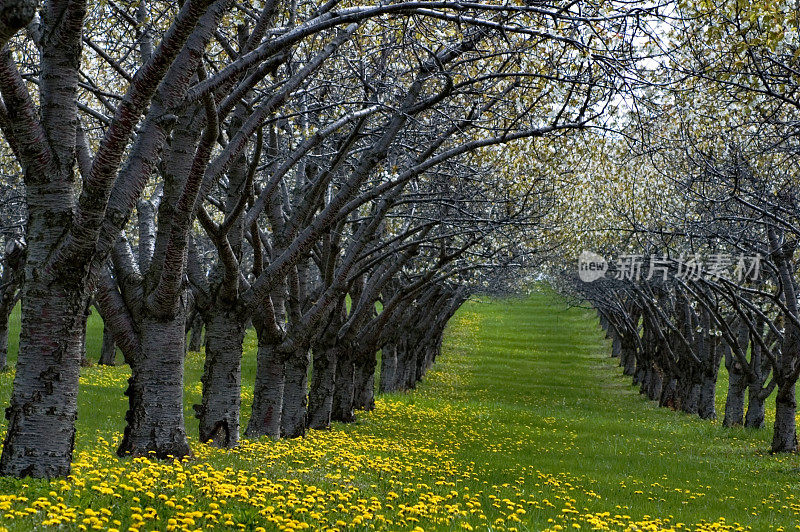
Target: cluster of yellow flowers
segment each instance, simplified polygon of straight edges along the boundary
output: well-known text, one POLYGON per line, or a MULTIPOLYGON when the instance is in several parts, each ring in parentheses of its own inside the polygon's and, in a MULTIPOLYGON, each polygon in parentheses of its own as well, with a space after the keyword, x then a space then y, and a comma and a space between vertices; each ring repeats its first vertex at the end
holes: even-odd
MULTIPOLYGON (((528 501, 514 501, 499 495, 509 489, 493 486, 489 490, 473 493, 464 483, 473 481, 474 472, 452 458, 457 446, 414 437, 387 438, 354 428, 312 433, 304 439, 276 442, 264 439, 243 442, 236 450, 225 451, 194 443, 192 459, 160 461, 142 457, 121 461, 112 454, 117 441, 108 441, 99 436, 95 449, 78 453, 70 478, 47 482, 49 492, 33 501, 16 493, 0 495, 0 518, 10 525, 70 525, 80 529, 171 530, 195 530, 214 525, 252 529, 266 528, 284 530, 366 528, 385 529, 448 526, 456 522, 468 529, 475 523, 518 523, 525 516, 528 501), (377 489, 383 496, 364 494, 377 489), (228 461, 235 465, 220 467, 228 461)), ((446 425, 458 413, 448 406, 432 409, 396 401, 379 401, 376 411, 364 422, 374 427, 409 426, 424 419, 446 425)), ((31 481, 26 487, 43 489, 46 481, 31 481)))
POLYGON ((306 438, 286 441, 247 440, 230 452, 195 443, 193 458, 168 462, 140 458, 120 460, 112 453, 117 442, 98 437, 94 450, 79 452, 71 476, 64 480, 28 482, 29 491, 50 490, 35 499, 9 493, 0 495, 0 519, 11 528, 66 525, 83 530, 198 530, 210 527, 255 530, 342 530, 346 529, 423 530, 447 528, 525 530, 532 518, 548 522, 550 531, 585 528, 593 530, 744 530, 738 524, 712 523, 683 528, 683 524, 646 516, 637 520, 620 513, 593 513, 577 505, 576 496, 596 501, 602 497, 580 484, 582 480, 564 473, 554 475, 526 467, 516 470, 517 479, 496 485, 483 481, 481 468, 473 462, 465 463, 454 456, 461 445, 472 445, 484 438, 479 427, 463 423, 467 413, 452 406, 427 407, 397 399, 379 399, 376 410, 357 425, 310 433, 306 438), (422 424, 439 430, 413 431, 422 424), (406 428, 387 433, 392 426, 406 428), (474 490, 476 483, 486 488, 474 490))
MULTIPOLYGON (((630 507, 604 503, 602 491, 592 478, 567 472, 544 471, 508 460, 539 432, 555 435, 555 418, 543 418, 544 427, 525 426, 525 434, 496 434, 497 421, 486 407, 447 399, 459 398, 470 371, 465 360, 451 359, 427 376, 425 386, 435 387, 435 401, 416 395, 379 397, 375 411, 360 416, 358 423, 310 433, 304 438, 291 440, 245 440, 234 450, 221 450, 192 441, 193 456, 184 460, 160 461, 143 457, 119 460, 114 452, 119 440, 103 431, 82 444, 68 479, 0 482, 0 532, 40 527, 137 532, 155 530, 175 531, 217 529, 265 531, 342 530, 550 530, 710 531, 750 529, 738 523, 727 523, 723 517, 713 522, 683 523, 673 516, 635 515, 630 507)), ((106 368, 92 368, 83 375, 84 384, 124 390, 124 373, 106 368)), ((628 494, 660 500, 679 488, 629 479, 620 485, 628 494)), ((456 321, 459 342, 469 342, 479 320, 473 312, 463 312, 456 321)), ((800 515, 800 499, 790 495, 788 499, 765 499, 763 506, 800 515)), ((559 428, 559 450, 574 447, 577 433, 559 428)), ((681 490, 681 500, 702 499, 704 491, 681 490)), ((472 400, 488 392, 470 390, 472 400)), ((540 447, 538 453, 556 452, 553 448, 540 447)))

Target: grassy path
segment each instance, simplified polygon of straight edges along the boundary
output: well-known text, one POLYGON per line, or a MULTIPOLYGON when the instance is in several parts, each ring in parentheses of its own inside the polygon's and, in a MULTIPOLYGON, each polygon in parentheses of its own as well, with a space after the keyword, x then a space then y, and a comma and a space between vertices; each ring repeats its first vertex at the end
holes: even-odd
MULTIPOLYGON (((222 452, 193 442, 194 458, 170 463, 117 459, 112 452, 122 424, 126 368, 88 368, 83 372, 77 453, 73 476, 64 481, 0 479, 0 526, 25 531, 43 524, 73 529, 166 530, 228 529, 232 530, 375 529, 398 530, 549 530, 576 529, 646 530, 793 529, 800 520, 800 461, 797 456, 773 457, 761 452, 768 447, 769 431, 724 430, 720 425, 657 408, 640 397, 606 355, 608 348, 593 317, 586 310, 567 310, 549 295, 541 294, 525 300, 468 303, 450 324, 442 359, 415 392, 381 397, 374 413, 361 415, 357 423, 290 441, 246 441, 234 451, 222 452)), ((190 418, 192 404, 198 400, 202 356, 192 353, 187 360, 187 422, 191 434, 196 434, 196 422, 190 418)), ((243 381, 252 382, 254 344, 250 336, 243 381)), ((0 376, 0 400, 7 401, 11 376, 0 376)), ((252 393, 245 389, 242 405, 249 405, 252 393)))
MULTIPOLYGON (((529 527, 535 530, 555 525, 623 529, 629 526, 698 529, 795 529, 800 521, 800 461, 797 456, 771 456, 763 451, 769 447, 770 428, 760 431, 722 428, 719 422, 712 423, 657 407, 643 398, 607 356, 610 350, 590 312, 575 309, 568 311, 548 295, 538 295, 528 300, 471 304, 464 310, 481 321, 474 335, 461 330, 450 338, 454 352, 439 368, 444 375, 452 371, 465 377, 466 384, 450 394, 450 399, 487 413, 486 440, 497 442, 496 454, 484 465, 491 483, 503 483, 516 471, 527 471, 525 489, 535 500, 547 495, 536 484, 532 471, 569 484, 567 491, 557 495, 556 512, 534 512, 529 527)), ((426 384, 423 394, 432 398, 439 394, 436 384, 426 384)), ((720 414, 723 403, 724 379, 719 388, 720 414)))

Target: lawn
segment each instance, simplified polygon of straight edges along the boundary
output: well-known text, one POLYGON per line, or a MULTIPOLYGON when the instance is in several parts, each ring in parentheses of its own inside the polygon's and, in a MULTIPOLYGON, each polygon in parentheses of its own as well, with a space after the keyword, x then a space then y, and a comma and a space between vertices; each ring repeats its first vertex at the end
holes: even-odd
MULTIPOLYGON (((576 529, 698 530, 794 528, 800 517, 800 457, 768 455, 771 432, 733 429, 657 407, 640 396, 607 355, 610 350, 591 312, 566 308, 552 294, 540 293, 526 299, 468 302, 449 325, 442 358, 414 392, 380 397, 374 413, 359 416, 358 422, 291 441, 249 440, 233 451, 219 451, 198 443, 190 406, 200 399, 201 354, 190 354, 187 359, 186 416, 195 456, 182 462, 152 462, 145 459, 117 459, 112 452, 124 423, 126 367, 83 369, 75 463, 72 477, 53 481, 0 479, 0 526, 23 531, 43 524, 68 528, 136 530, 263 529, 511 530, 576 529)), ((251 333, 247 339, 243 381, 253 383, 255 339, 251 333)), ((93 316, 89 330, 89 356, 97 358, 102 324, 93 316)), ((12 375, 0 376, 0 400, 7 403, 12 375)), ((243 414, 247 414, 253 391, 243 390, 243 414)))

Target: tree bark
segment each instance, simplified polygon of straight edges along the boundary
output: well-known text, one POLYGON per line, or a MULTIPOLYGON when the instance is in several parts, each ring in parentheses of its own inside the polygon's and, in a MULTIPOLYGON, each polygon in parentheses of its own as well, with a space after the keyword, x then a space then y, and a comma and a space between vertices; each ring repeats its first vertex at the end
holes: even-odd
POLYGON ((3 270, 0 282, 3 286, 0 290, 0 372, 8 369, 8 345, 9 323, 10 316, 18 300, 19 291, 23 278, 23 268, 25 257, 25 246, 19 240, 9 237, 5 246, 5 254, 3 258, 3 270))
MULTIPOLYGON (((52 478, 69 475, 74 443, 78 385, 82 348, 82 333, 85 298, 82 288, 38 282, 35 271, 29 271, 23 289, 20 346, 10 406, 6 411, 8 429, 0 462, 0 474, 21 477, 27 476, 52 478)), ((29 247, 35 250, 34 239, 29 247)), ((30 260, 26 269, 32 270, 30 260)))
POLYGON ((142 355, 131 364, 132 373, 126 393, 129 399, 129 409, 126 415, 127 424, 122 441, 117 452, 120 456, 128 454, 135 456, 144 456, 152 453, 158 458, 174 457, 179 458, 191 454, 184 427, 183 380, 185 340, 185 316, 182 309, 171 319, 158 319, 147 315, 141 322, 141 339, 142 355))
POLYGON ((700 393, 700 383, 689 382, 685 391, 686 393, 682 402, 682 410, 686 413, 695 415, 698 414, 700 393))
POLYGON ((792 452, 797 451, 796 418, 795 382, 790 380, 784 382, 779 385, 776 400, 775 420, 771 452, 775 453, 792 452))
POLYGON ((294 351, 285 363, 285 379, 283 405, 281 416, 281 436, 287 438, 301 437, 305 435, 305 431, 307 419, 308 385, 309 349, 305 346, 301 346, 294 351))
POLYGON ((191 323, 189 336, 188 351, 193 352, 199 352, 203 344, 203 328, 204 324, 203 319, 200 313, 196 311, 191 323))
POLYGON ((268 436, 274 439, 280 438, 281 432, 281 414, 283 406, 284 386, 284 361, 275 344, 265 339, 259 333, 259 339, 257 355, 257 366, 251 417, 246 430, 246 435, 252 437, 268 436))
POLYGON ((355 421, 353 409, 354 389, 354 362, 350 353, 343 354, 339 358, 336 369, 336 377, 331 420, 348 423, 355 421))
POLYGON ((623 374, 627 376, 634 376, 636 369, 636 361, 635 346, 626 344, 622 346, 620 357, 620 361, 623 368, 623 374))
POLYGON ((718 337, 709 333, 712 327, 712 320, 710 312, 704 309, 701 314, 701 320, 704 331, 703 341, 699 350, 703 363, 700 375, 698 406, 698 416, 702 419, 708 419, 713 420, 717 419, 716 406, 716 387, 720 365, 727 345, 722 343, 718 337))
POLYGON ((738 362, 733 362, 728 371, 729 381, 726 399, 724 419, 723 420, 723 426, 728 427, 738 426, 743 424, 744 411, 745 391, 747 387, 747 376, 742 372, 738 362))
POLYGON ((375 406, 374 393, 374 379, 377 360, 375 351, 371 350, 366 354, 362 354, 359 358, 359 364, 355 367, 354 376, 354 392, 353 407, 360 410, 369 411, 373 411, 375 406))
POLYGON ((700 389, 698 409, 698 414, 700 418, 714 420, 717 418, 715 403, 716 397, 716 392, 717 374, 712 375, 705 375, 701 384, 700 389))
POLYGON ((396 344, 395 354, 397 365, 395 376, 395 391, 406 391, 407 373, 407 367, 409 364, 408 342, 404 340, 396 344))
POLYGON ((406 385, 409 390, 415 389, 417 383, 421 377, 421 365, 424 354, 420 347, 420 342, 418 341, 415 347, 411 352, 411 355, 408 360, 407 371, 406 377, 407 377, 406 385))
POLYGON ((646 367, 643 363, 641 359, 635 358, 635 368, 632 383, 634 386, 641 385, 644 380, 646 376, 646 367))
POLYGON ((652 371, 647 393, 648 399, 655 401, 659 400, 661 396, 663 384, 663 374, 659 369, 655 368, 652 371))
POLYGON ((419 380, 422 380, 432 366, 437 355, 437 340, 438 336, 435 336, 434 339, 426 342, 422 352, 423 356, 421 360, 421 370, 419 376, 419 380))
POLYGON ((309 396, 308 427, 314 429, 326 429, 330 427, 334 393, 337 361, 337 348, 321 345, 313 349, 313 361, 311 386, 309 396))
POLYGON ((615 358, 620 356, 622 349, 622 344, 620 336, 612 327, 611 332, 612 344, 611 357, 615 358))
POLYGON ((652 378, 652 374, 653 372, 652 368, 652 364, 643 369, 642 377, 640 383, 640 387, 639 394, 646 395, 648 389, 649 389, 652 378))
POLYGON ((4 319, 0 316, 0 371, 4 371, 8 369, 7 354, 8 356, 8 336, 9 332, 8 321, 8 316, 4 319))
POLYGON ((674 376, 669 375, 664 377, 664 384, 662 384, 662 392, 659 401, 659 406, 674 409, 676 404, 677 380, 674 376))
POLYGON ((82 314, 82 318, 81 349, 81 367, 90 367, 92 364, 88 357, 86 345, 86 336, 88 319, 91 313, 91 302, 89 298, 85 304, 82 314))
POLYGON ((765 409, 766 393, 761 387, 752 384, 748 389, 748 403, 744 426, 748 428, 760 429, 764 427, 765 419, 765 409))
POLYGON ((244 322, 235 309, 218 307, 210 310, 206 326, 205 340, 206 344, 204 373, 202 379, 202 405, 194 405, 199 421, 199 437, 201 442, 209 442, 218 447, 229 448, 236 446, 239 442, 240 426, 241 380, 241 362, 245 332, 244 322))
POLYGON ((381 369, 379 384, 379 393, 388 393, 396 391, 397 387, 396 377, 398 364, 397 355, 397 349, 395 344, 391 343, 386 345, 382 348, 381 369))
POLYGON ((104 326, 103 331, 103 336, 101 352, 98 362, 99 365, 104 365, 111 366, 115 365, 116 351, 116 345, 114 339, 113 334, 107 326, 104 326))
POLYGON ((772 389, 764 389, 764 385, 771 371, 771 366, 768 360, 763 356, 761 346, 754 342, 751 351, 751 367, 755 377, 749 384, 748 391, 748 403, 747 412, 745 418, 745 427, 752 428, 763 428, 765 420, 765 402, 772 389))

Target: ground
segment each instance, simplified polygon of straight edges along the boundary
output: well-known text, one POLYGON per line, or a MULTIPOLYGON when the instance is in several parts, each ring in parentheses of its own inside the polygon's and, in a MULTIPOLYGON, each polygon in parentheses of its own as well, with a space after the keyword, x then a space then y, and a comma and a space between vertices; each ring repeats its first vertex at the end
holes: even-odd
MULTIPOLYGON (((119 460, 112 454, 124 421, 126 367, 91 367, 83 370, 75 464, 71 478, 53 481, 0 479, 0 527, 25 531, 44 524, 68 529, 171 530, 221 529, 268 530, 334 529, 441 530, 649 530, 794 529, 800 517, 800 458, 768 455, 770 430, 733 429, 654 406, 641 397, 608 356, 610 349, 590 311, 566 308, 556 297, 543 291, 527 299, 470 301, 449 324, 442 357, 415 392, 380 397, 375 412, 360 415, 357 423, 290 441, 246 441, 234 451, 218 451, 192 441, 194 457, 184 461, 119 460)), ((197 434, 190 406, 199 400, 202 355, 188 355, 186 411, 189 434, 197 434)), ((252 383, 255 343, 251 333, 246 348, 243 382, 252 383)), ((99 349, 101 324, 93 317, 89 329, 89 350, 95 358, 99 349)), ((12 374, 0 376, 0 401, 7 402, 12 374)), ((245 388, 242 400, 246 414, 253 392, 245 388)))

